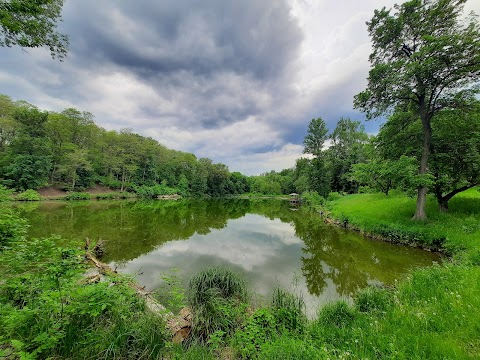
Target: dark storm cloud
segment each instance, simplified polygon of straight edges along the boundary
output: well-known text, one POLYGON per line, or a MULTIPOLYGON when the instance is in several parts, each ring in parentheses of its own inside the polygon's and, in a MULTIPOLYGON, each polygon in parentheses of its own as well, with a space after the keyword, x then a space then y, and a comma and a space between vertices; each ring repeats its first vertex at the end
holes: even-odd
POLYGON ((65 23, 72 39, 72 44, 78 43, 82 44, 82 55, 98 57, 137 72, 141 76, 154 76, 159 73, 169 73, 181 71, 187 71, 197 75, 207 75, 221 71, 232 71, 239 74, 249 74, 258 79, 269 79, 283 72, 295 56, 301 41, 301 33, 290 15, 290 10, 285 1, 270 2, 253 0, 237 1, 210 0, 193 2, 189 1, 142 1, 116 2, 114 6, 86 0, 81 2, 71 2, 66 4, 65 23), (71 18, 77 14, 89 14, 79 21, 71 18))
MULTIPOLYGON (((200 2, 184 1, 123 1, 111 3, 85 0, 67 2, 64 9, 64 31, 70 35, 71 43, 70 58, 78 68, 125 72, 152 87, 162 99, 179 102, 179 107, 186 107, 192 116, 176 120, 185 126, 207 128, 218 127, 260 114, 265 106, 270 105, 289 91, 289 70, 298 55, 302 39, 302 33, 290 14, 290 9, 286 1, 269 2, 252 0, 238 1, 209 0, 200 2), (268 104, 263 103, 268 97, 268 104)), ((160 118, 165 114, 161 109, 151 107, 144 115, 160 118)), ((72 96, 89 96, 72 88, 72 96)))

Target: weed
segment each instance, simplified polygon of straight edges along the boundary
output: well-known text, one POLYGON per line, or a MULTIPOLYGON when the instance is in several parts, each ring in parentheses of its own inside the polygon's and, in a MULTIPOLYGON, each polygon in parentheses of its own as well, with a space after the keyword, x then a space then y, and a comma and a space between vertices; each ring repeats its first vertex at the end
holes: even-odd
POLYGON ((14 212, 4 209, 0 209, 0 252, 3 247, 8 245, 21 239, 25 236, 28 228, 27 222, 23 219, 19 218, 14 212))
POLYGON ((174 313, 177 313, 183 308, 187 305, 187 300, 184 287, 183 286, 183 279, 178 275, 179 269, 173 268, 167 273, 161 275, 162 282, 158 289, 155 291, 155 295, 159 302, 166 306, 168 309, 174 313))
POLYGON ((39 201, 42 199, 41 198, 38 192, 34 190, 30 189, 28 189, 23 192, 18 194, 15 198, 15 200, 22 201, 39 201))
POLYGON ((0 202, 5 201, 12 200, 13 189, 9 189, 3 185, 0 185, 0 202))

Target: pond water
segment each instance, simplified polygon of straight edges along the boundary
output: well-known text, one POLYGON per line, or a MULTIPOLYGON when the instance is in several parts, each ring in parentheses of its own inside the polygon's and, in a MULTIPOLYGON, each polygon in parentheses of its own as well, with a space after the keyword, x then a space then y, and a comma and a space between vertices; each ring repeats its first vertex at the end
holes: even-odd
POLYGON ((193 200, 138 202, 119 201, 103 202, 44 202, 32 204, 14 204, 31 225, 29 235, 35 237, 42 237, 57 234, 67 238, 106 240, 106 254, 102 260, 117 268, 119 272, 134 275, 139 283, 151 291, 160 287, 162 275, 174 268, 178 269, 178 275, 186 281, 199 270, 212 265, 226 266, 242 274, 249 282, 250 288, 261 297, 268 298, 273 287, 278 285, 303 294, 309 315, 314 315, 319 305, 332 300, 343 299, 350 301, 357 291, 371 284, 394 285, 396 281, 404 278, 411 268, 428 266, 439 259, 438 254, 367 239, 355 232, 324 224, 318 215, 305 209, 291 210, 287 201, 232 199, 228 200, 193 200))

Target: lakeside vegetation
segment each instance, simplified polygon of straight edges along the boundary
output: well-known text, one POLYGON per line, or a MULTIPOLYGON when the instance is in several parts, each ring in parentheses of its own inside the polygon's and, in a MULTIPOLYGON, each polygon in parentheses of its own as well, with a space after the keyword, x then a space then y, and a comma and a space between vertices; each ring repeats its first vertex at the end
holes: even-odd
POLYGON ((393 194, 386 196, 382 194, 358 194, 341 197, 334 201, 327 204, 327 208, 333 218, 369 233, 376 234, 395 242, 407 244, 416 244, 423 247, 441 250, 451 255, 467 254, 471 258, 478 257, 475 263, 480 266, 479 248, 480 230, 480 188, 472 188, 451 200, 451 210, 447 213, 439 209, 433 196, 429 197, 427 203, 427 210, 430 215, 428 219, 422 222, 414 222, 410 220, 414 206, 414 199, 401 193, 393 194))

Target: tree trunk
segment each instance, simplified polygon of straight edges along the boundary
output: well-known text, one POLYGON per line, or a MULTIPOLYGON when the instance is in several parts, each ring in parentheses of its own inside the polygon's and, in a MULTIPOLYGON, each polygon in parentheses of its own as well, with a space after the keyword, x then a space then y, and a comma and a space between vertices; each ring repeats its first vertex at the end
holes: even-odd
POLYGON ((448 212, 448 200, 440 199, 438 199, 439 210, 442 212, 448 212))
POLYGON ((436 191, 436 196, 440 211, 445 212, 449 211, 448 210, 448 204, 449 200, 453 198, 455 195, 459 193, 467 190, 479 184, 475 182, 456 189, 455 189, 449 193, 444 196, 442 196, 442 194, 440 190, 436 191))
MULTIPOLYGON (((421 102, 420 106, 421 110, 421 116, 423 132, 423 147, 419 171, 419 175, 423 175, 427 174, 428 170, 428 160, 430 152, 430 146, 432 131, 431 127, 430 116, 426 112, 421 102)), ((414 220, 426 220, 427 217, 425 209, 426 205, 426 197, 428 189, 426 185, 417 187, 417 194, 416 211, 413 217, 414 220)))

